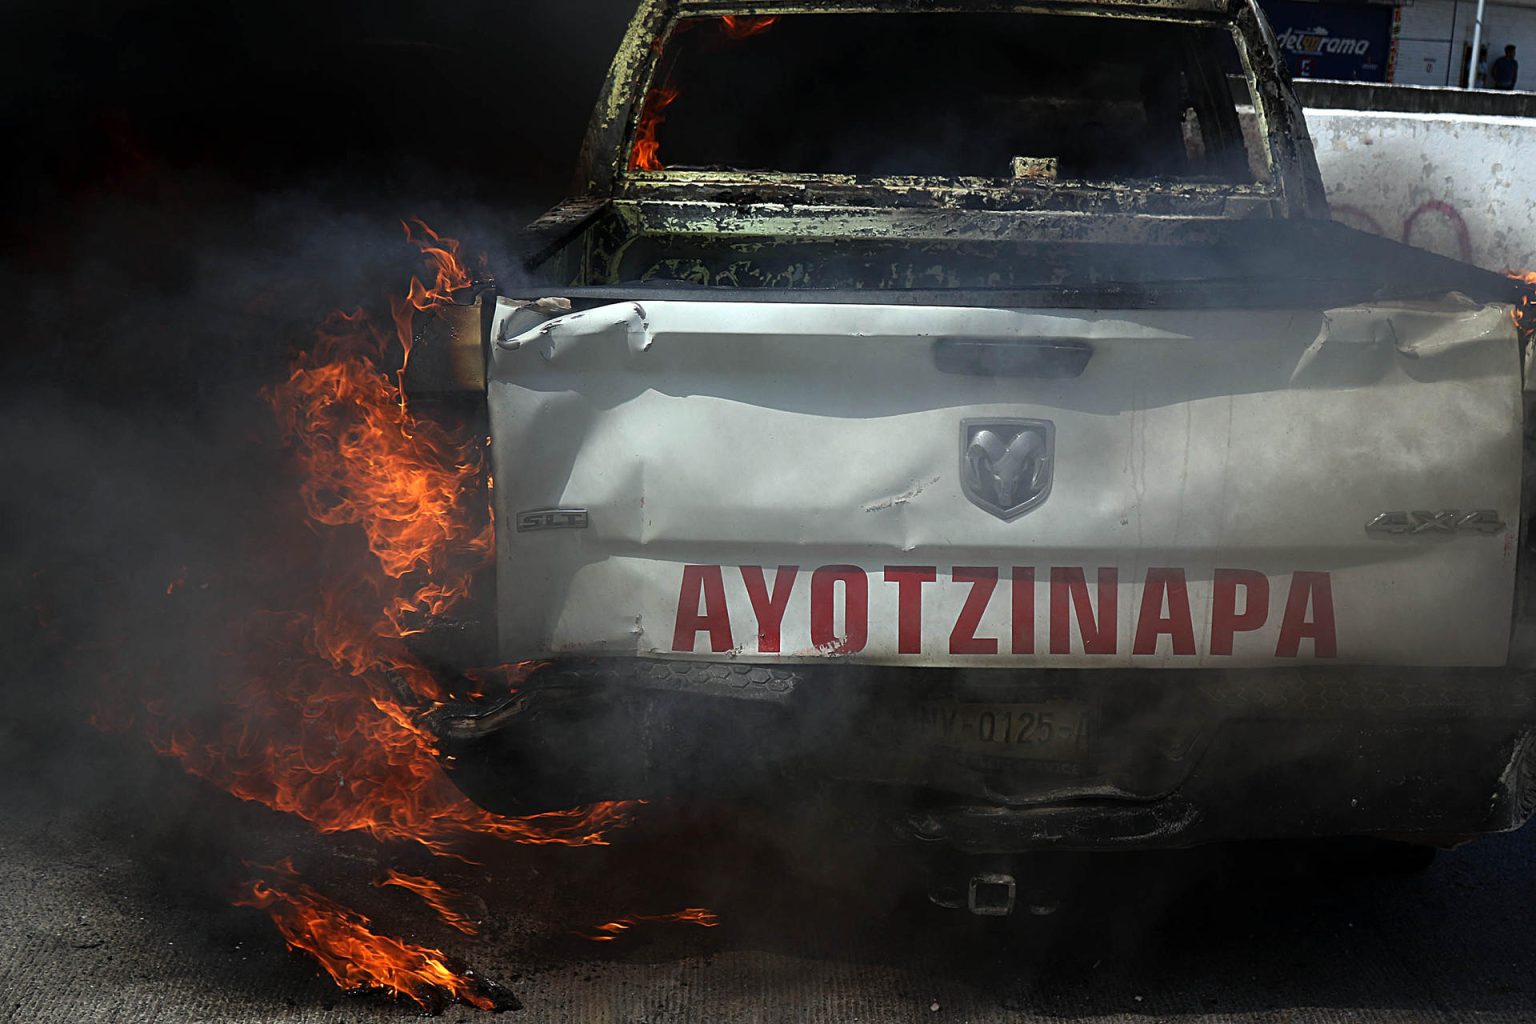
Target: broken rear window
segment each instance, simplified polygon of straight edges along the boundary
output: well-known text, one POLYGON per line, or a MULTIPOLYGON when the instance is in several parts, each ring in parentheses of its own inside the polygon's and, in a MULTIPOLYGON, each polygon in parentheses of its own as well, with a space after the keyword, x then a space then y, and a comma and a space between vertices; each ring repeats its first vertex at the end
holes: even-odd
POLYGON ((917 176, 1052 180, 1169 180, 1223 183, 1253 182, 1254 176, 1226 73, 1239 67, 1230 31, 1218 28, 1104 17, 1048 14, 940 14, 854 15, 813 14, 774 17, 687 19, 677 24, 661 57, 635 133, 630 170, 708 169, 873 176, 917 176))

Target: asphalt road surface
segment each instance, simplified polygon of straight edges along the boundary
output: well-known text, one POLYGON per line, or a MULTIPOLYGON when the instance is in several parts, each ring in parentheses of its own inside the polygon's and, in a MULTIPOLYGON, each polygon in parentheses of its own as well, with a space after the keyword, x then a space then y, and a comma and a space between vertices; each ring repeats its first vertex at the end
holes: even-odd
MULTIPOLYGON (((927 906, 910 863, 891 852, 848 853, 834 843, 781 842, 759 825, 743 833, 728 809, 685 817, 657 808, 605 848, 490 847, 472 852, 477 864, 447 862, 355 837, 317 837, 290 819, 226 797, 124 741, 83 739, 51 758, 26 744, 8 745, 0 819, 0 1021, 33 1022, 356 1022, 412 1019, 417 1008, 376 995, 346 996, 283 944, 265 915, 227 903, 245 858, 262 862, 290 853, 318 889, 369 914, 379 928, 454 953, 515 990, 525 1007, 504 1021, 1030 1021, 1034 1020, 1521 1021, 1536 1019, 1536 835, 1530 829, 1443 855, 1422 876, 1367 874, 1334 852, 1260 845, 1187 854, 1101 857, 1072 867, 1057 914, 1000 925, 927 906), (370 885, 388 867, 424 873, 478 896, 484 933, 472 939, 443 927, 407 894, 370 885), (581 937, 596 924, 630 914, 657 914, 704 905, 721 915, 720 927, 642 923, 606 944, 581 937)), ((455 1005, 442 1019, 470 1022, 490 1016, 455 1005)))

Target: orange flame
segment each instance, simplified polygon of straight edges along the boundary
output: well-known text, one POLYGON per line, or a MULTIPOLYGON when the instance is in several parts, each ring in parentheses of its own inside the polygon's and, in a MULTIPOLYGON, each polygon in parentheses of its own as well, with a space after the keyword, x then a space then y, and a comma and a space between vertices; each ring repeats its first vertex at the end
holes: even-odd
POLYGON ((660 126, 665 120, 665 109, 681 95, 681 90, 670 86, 661 86, 650 89, 643 104, 632 151, 630 170, 660 171, 665 169, 659 158, 659 143, 656 135, 660 126))
POLYGON ((300 881, 289 860, 261 870, 281 877, 277 884, 261 877, 245 883, 235 905, 266 910, 290 947, 309 953, 337 985, 348 991, 382 990, 411 999, 425 1010, 437 1012, 447 1000, 463 1002, 488 1011, 506 1005, 495 997, 495 989, 466 970, 457 970, 442 951, 414 944, 374 931, 368 918, 336 903, 300 881))
MULTIPOLYGON (((630 171, 661 171, 666 169, 659 157, 658 129, 666 120, 665 110, 681 96, 681 89, 668 84, 651 88, 642 104, 629 165, 630 171)), ((778 16, 726 16, 721 17, 719 24, 723 33, 732 40, 744 40, 767 32, 778 21, 778 16)), ((697 24, 706 24, 705 19, 685 19, 677 23, 672 33, 674 38, 697 24)), ((657 53, 662 52, 663 40, 659 37, 652 41, 652 50, 657 53)))
POLYGON ((680 911, 668 914, 654 915, 638 915, 622 918, 597 926, 594 930, 595 934, 589 934, 582 936, 592 941, 606 942, 613 941, 636 924, 643 923, 687 923, 705 927, 717 927, 720 923, 718 916, 710 910, 703 908, 686 908, 680 911))
POLYGON ((1511 311, 1513 321, 1522 338, 1530 339, 1536 332, 1536 271, 1524 270, 1520 271, 1508 271, 1507 276, 1528 286, 1522 290, 1521 296, 1511 311))
POLYGON ((460 244, 458 240, 441 236, 417 217, 401 223, 407 241, 416 245, 435 271, 433 286, 428 287, 416 275, 412 277, 405 297, 391 296, 390 305, 397 338, 403 351, 402 363, 397 373, 397 381, 401 384, 400 401, 404 403, 403 379, 414 344, 413 321, 415 313, 430 311, 452 301, 454 293, 472 287, 473 279, 459 259, 460 244), (422 235, 413 234, 413 225, 422 235))
POLYGON ((482 469, 481 449, 436 423, 413 416, 404 405, 402 390, 379 371, 382 344, 364 315, 336 315, 323 327, 313 354, 300 355, 288 380, 265 394, 305 474, 300 491, 310 518, 324 526, 360 526, 385 575, 399 581, 418 570, 428 578, 421 585, 390 595, 384 606, 387 619, 374 631, 381 636, 408 636, 403 617, 412 612, 440 614, 467 593, 471 573, 490 559, 494 536, 489 522, 477 525, 467 506, 482 469))
MULTIPOLYGON (((476 834, 526 843, 600 844, 605 829, 625 824, 631 803, 606 803, 526 818, 497 817, 472 804, 444 777, 419 714, 448 697, 440 681, 403 643, 421 616, 444 614, 467 596, 475 572, 491 560, 492 524, 480 521, 482 452, 477 438, 414 415, 407 407, 397 380, 384 366, 391 340, 406 345, 411 333, 408 314, 391 332, 379 332, 365 313, 335 314, 320 329, 313 351, 297 356, 288 380, 264 393, 304 475, 300 491, 309 519, 322 526, 358 528, 367 552, 338 543, 329 550, 317 608, 306 612, 266 613, 254 618, 236 655, 246 660, 247 679, 228 698, 232 714, 212 733, 177 720, 163 706, 149 710, 161 720, 154 742, 191 772, 247 800, 301 816, 323 833, 362 830, 379 839, 410 839, 443 854, 457 837, 476 834)), ((459 245, 417 221, 405 229, 435 270, 431 287, 414 278, 400 309, 431 311, 468 286, 472 278, 457 257, 459 245)))
POLYGON ((463 894, 448 889, 431 879, 421 876, 408 875, 390 868, 385 878, 374 883, 378 887, 393 886, 406 889, 421 898, 445 923, 463 933, 472 936, 479 933, 479 927, 466 913, 454 905, 464 903, 463 894))
MULTIPOLYGON (((270 651, 288 650, 287 675, 258 675, 232 694, 233 713, 211 739, 202 739, 185 723, 167 720, 163 704, 148 707, 163 720, 154 742, 161 752, 178 759, 185 769, 243 799, 300 816, 322 833, 363 831, 379 840, 412 840, 440 854, 451 854, 454 843, 466 835, 480 835, 529 844, 605 845, 604 831, 627 824, 633 803, 609 802, 522 818, 503 818, 486 812, 464 798, 442 772, 436 760, 431 738, 417 722, 418 712, 401 701, 389 688, 387 668, 356 676, 316 660, 296 657, 314 642, 315 623, 301 613, 265 616, 270 651)), ((426 669, 411 663, 411 679, 431 679, 426 669)), ((256 657, 277 657, 257 650, 256 657)))
MULTIPOLYGON (((402 367, 409 358, 415 315, 437 309, 474 283, 459 257, 459 243, 414 220, 405 224, 406 237, 429 263, 431 284, 413 276, 405 297, 391 302, 392 329, 380 329, 364 312, 335 313, 321 326, 312 350, 295 358, 287 379, 263 393, 302 474, 299 493, 311 524, 336 529, 323 553, 317 604, 308 610, 258 613, 245 623, 229 654, 233 669, 219 718, 189 718, 174 701, 146 700, 152 743, 186 769, 243 799, 297 815, 323 833, 362 831, 380 840, 410 840, 448 857, 465 836, 486 836, 525 844, 602 845, 605 830, 625 825, 634 802, 610 802, 523 818, 493 816, 466 799, 444 775, 421 716, 451 697, 444 685, 404 642, 427 616, 444 615, 468 596, 475 577, 493 556, 493 531, 485 499, 482 438, 415 415, 404 400, 402 369, 388 365, 393 343, 402 367)), ((490 1009, 507 1003, 489 984, 453 967, 442 952, 376 933, 365 916, 340 906, 304 884, 286 861, 246 884, 237 904, 266 910, 291 946, 309 953, 342 988, 382 988, 435 1010, 447 998, 490 1009)), ((381 884, 412 890, 453 927, 472 935, 476 924, 454 904, 461 898, 431 880, 392 872, 381 884)), ((474 690, 515 688, 536 664, 481 671, 471 683, 474 690)), ((185 572, 166 589, 171 595, 184 585, 185 572)))
POLYGON ((722 29, 729 38, 738 40, 750 38, 766 32, 778 20, 778 16, 733 16, 727 15, 722 17, 722 29))

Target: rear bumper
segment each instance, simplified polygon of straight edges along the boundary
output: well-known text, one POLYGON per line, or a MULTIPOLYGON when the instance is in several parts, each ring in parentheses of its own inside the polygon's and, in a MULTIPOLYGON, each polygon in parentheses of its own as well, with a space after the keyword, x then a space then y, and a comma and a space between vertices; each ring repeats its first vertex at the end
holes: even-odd
POLYGON ((539 671, 515 695, 471 705, 449 705, 430 718, 451 776, 472 799, 497 812, 520 814, 606 799, 751 799, 792 805, 836 791, 850 824, 875 825, 892 836, 944 842, 969 851, 1177 847, 1230 839, 1380 834, 1443 843, 1520 826, 1536 809, 1536 677, 1511 672, 1342 668, 1237 672, 1011 671, 911 670, 606 659, 555 664, 539 671), (1089 741, 1068 759, 1023 759, 954 748, 925 729, 921 709, 934 703, 1047 706, 1070 702, 1093 720, 1089 741))

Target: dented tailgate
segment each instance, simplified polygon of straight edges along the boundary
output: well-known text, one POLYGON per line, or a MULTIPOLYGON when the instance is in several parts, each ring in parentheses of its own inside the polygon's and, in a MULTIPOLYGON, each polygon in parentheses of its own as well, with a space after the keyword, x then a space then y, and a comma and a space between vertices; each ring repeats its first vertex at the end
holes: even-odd
POLYGON ((1328 310, 1103 312, 722 301, 619 303, 543 321, 509 304, 497 311, 489 388, 495 481, 501 655, 509 660, 572 653, 766 661, 836 659, 876 664, 1075 667, 1292 665, 1307 660, 1415 665, 1501 665, 1507 658, 1521 467, 1520 367, 1508 308, 1451 296, 1439 303, 1396 303, 1328 310))

